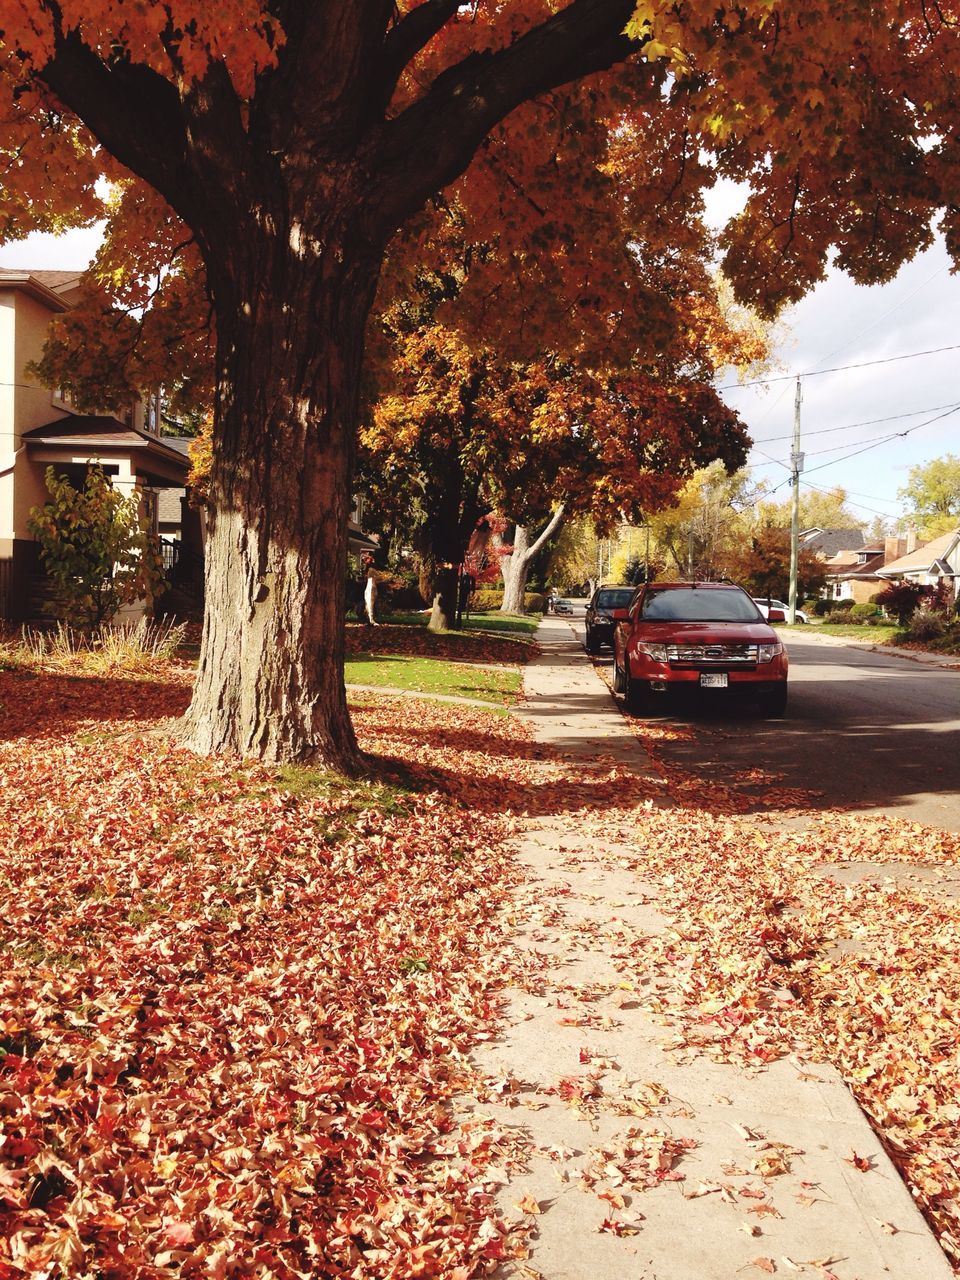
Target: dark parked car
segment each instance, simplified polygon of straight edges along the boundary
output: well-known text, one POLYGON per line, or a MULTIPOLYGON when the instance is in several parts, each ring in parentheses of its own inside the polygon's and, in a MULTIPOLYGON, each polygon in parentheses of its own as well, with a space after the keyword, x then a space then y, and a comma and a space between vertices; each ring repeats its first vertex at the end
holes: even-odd
POLYGON ((598 654, 603 645, 613 647, 613 636, 616 623, 626 619, 629 605, 636 592, 636 588, 628 585, 605 585, 596 590, 586 610, 586 651, 592 654, 598 654))
POLYGON ((782 716, 786 710, 788 661, 784 645, 747 593, 733 584, 677 582, 656 582, 640 589, 630 607, 627 619, 616 627, 614 650, 614 688, 625 697, 629 710, 642 714, 653 709, 656 699, 672 689, 696 690, 710 697, 750 696, 771 716, 782 716))

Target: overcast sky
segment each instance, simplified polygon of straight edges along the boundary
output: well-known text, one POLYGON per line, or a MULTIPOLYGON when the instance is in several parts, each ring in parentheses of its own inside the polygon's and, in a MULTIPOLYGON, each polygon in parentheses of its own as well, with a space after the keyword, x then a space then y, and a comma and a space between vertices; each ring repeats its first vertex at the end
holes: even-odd
MULTIPOLYGON (((867 525, 878 514, 895 517, 902 507, 896 496, 911 467, 950 453, 960 454, 960 349, 900 361, 891 358, 960 343, 960 331, 954 327, 960 311, 960 276, 951 276, 946 252, 938 245, 905 267, 890 285, 864 288, 835 272, 802 302, 784 314, 777 375, 788 378, 763 387, 736 387, 735 378, 724 381, 726 401, 741 413, 756 443, 750 459, 754 477, 778 488, 775 497, 785 499, 789 494, 787 463, 793 426, 795 383, 790 375, 803 374, 802 447, 805 457, 804 482, 826 489, 842 485, 849 493, 849 504, 867 525), (887 361, 870 367, 820 374, 816 371, 872 361, 887 361), (849 457, 867 444, 905 430, 911 433, 849 457), (956 413, 926 423, 956 404, 956 413)), ((85 266, 96 250, 99 234, 93 229, 55 237, 38 235, 20 243, 0 247, 0 267, 66 269, 85 266)), ((716 216, 730 212, 738 201, 732 187, 716 197, 716 216)))
MULTIPOLYGON (((755 442, 750 461, 753 477, 778 487, 775 497, 781 501, 789 495, 788 468, 794 417, 795 375, 802 374, 801 448, 806 458, 802 481, 822 489, 845 488, 849 495, 848 505, 868 524, 876 514, 897 516, 903 507, 897 496, 911 468, 949 453, 960 454, 960 332, 954 327, 960 311, 960 276, 951 276, 946 250, 939 244, 904 267, 895 279, 885 286, 863 287, 836 271, 799 304, 783 313, 775 376, 792 375, 763 387, 735 387, 736 377, 721 380, 726 401, 741 413, 755 442), (959 349, 902 360, 895 357, 956 345, 959 349), (879 442, 900 432, 910 432, 905 437, 879 442), (869 365, 823 373, 841 366, 869 365)), ((728 184, 713 199, 714 221, 719 221, 740 207, 735 186, 728 184)))

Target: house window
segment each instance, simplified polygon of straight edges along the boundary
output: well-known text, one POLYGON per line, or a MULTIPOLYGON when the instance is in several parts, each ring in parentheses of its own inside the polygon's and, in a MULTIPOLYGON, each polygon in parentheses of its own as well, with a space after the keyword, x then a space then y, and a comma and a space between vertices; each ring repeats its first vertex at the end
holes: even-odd
POLYGON ((857 564, 866 564, 869 555, 865 552, 858 552, 857 564))
MULTIPOLYGON (((66 479, 77 492, 83 490, 92 464, 88 463, 54 463, 54 469, 58 477, 66 479)), ((107 479, 119 475, 119 467, 115 465, 105 465, 100 467, 107 479)))

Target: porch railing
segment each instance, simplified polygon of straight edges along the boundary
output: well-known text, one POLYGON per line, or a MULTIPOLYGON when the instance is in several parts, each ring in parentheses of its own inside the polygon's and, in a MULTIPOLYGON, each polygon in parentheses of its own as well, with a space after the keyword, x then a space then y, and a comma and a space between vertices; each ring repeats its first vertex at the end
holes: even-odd
POLYGON ((187 548, 177 539, 160 538, 160 547, 165 573, 171 585, 198 602, 202 602, 204 594, 204 561, 202 556, 187 548))

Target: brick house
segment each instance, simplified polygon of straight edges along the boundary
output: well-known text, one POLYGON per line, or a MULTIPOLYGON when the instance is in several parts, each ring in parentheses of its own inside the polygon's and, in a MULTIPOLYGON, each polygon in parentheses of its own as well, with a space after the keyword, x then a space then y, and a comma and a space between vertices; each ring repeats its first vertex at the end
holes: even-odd
POLYGON ((923 585, 936 586, 944 581, 948 583, 954 600, 960 597, 960 527, 927 543, 911 549, 897 558, 890 561, 876 572, 881 586, 890 581, 912 581, 923 585))

